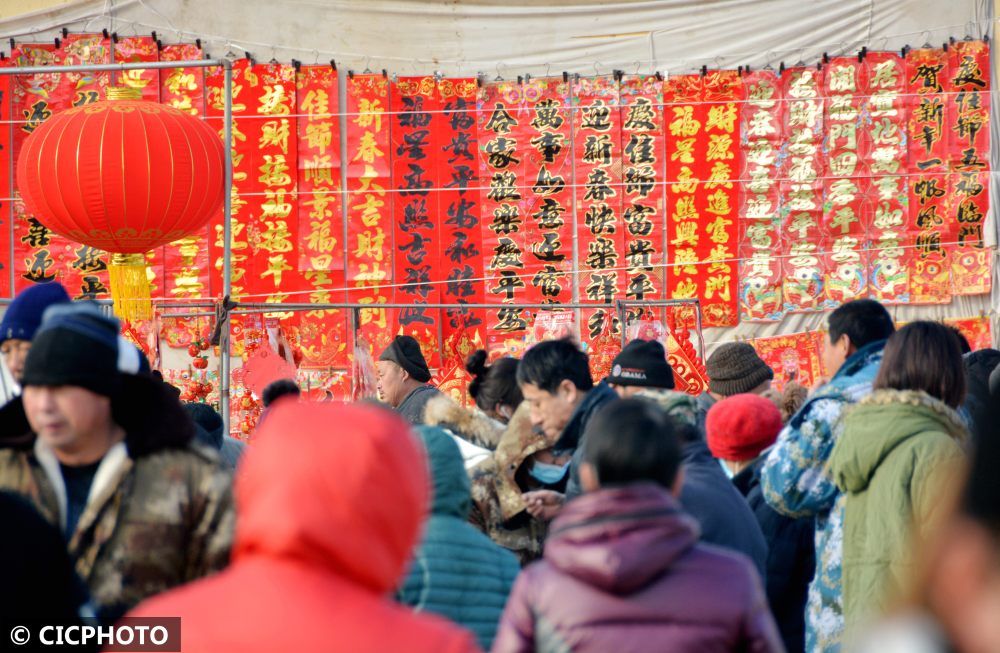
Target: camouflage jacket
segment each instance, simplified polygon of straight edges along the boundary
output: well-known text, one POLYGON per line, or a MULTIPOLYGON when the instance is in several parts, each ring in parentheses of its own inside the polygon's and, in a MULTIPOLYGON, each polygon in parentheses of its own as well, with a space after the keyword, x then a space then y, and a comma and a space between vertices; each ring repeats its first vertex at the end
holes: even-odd
MULTIPOLYGON (((234 519, 231 494, 231 476, 220 467, 217 452, 193 441, 187 448, 165 448, 132 458, 124 442, 115 445, 105 456, 94 477, 88 502, 73 534, 68 539, 68 549, 78 574, 86 583, 101 620, 113 620, 146 598, 225 567, 233 537, 234 519)), ((37 438, 27 446, 0 447, 0 488, 27 496, 47 520, 61 527, 65 521, 66 490, 55 454, 37 438)))

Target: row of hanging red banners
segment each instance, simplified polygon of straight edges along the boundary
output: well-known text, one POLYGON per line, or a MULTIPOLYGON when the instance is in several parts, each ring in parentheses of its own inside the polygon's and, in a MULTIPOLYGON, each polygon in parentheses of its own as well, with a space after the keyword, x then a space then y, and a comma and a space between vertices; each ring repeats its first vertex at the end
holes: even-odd
MULTIPOLYGON (((865 295, 890 303, 948 303, 952 297, 990 291, 989 251, 983 245, 983 223, 989 207, 989 46, 966 40, 948 48, 833 59, 823 66, 742 74, 722 70, 661 80, 652 76, 535 79, 479 84, 472 78, 349 76, 341 99, 337 72, 329 67, 235 62, 233 76, 232 296, 250 301, 366 304, 356 317, 360 335, 377 351, 400 331, 419 338, 433 368, 455 363, 477 345, 511 351, 532 326, 532 314, 517 304, 592 302, 581 314, 582 339, 593 347, 618 331, 614 300, 699 299, 705 326, 733 326, 741 320, 774 321, 788 312, 822 310, 865 295), (460 303, 493 303, 490 310, 461 310, 460 303), (455 304, 455 310, 420 308, 435 303, 455 304)), ((30 283, 59 279, 77 296, 104 296, 108 280, 104 254, 51 235, 10 193, 0 201, 13 229, 0 229, 0 252, 13 252, 0 279, 0 294, 8 295, 30 283)), ((68 73, 1 77, 0 156, 15 158, 25 137, 53 112, 104 98, 109 74, 68 73)), ((148 255, 155 297, 183 299, 209 298, 221 294, 222 215, 205 231, 148 255)), ((181 68, 120 73, 114 83, 138 88, 144 97, 204 116, 222 133, 223 78, 221 69, 181 68)), ((306 367, 346 367, 353 344, 345 311, 319 309, 305 313, 275 312, 286 334, 301 350, 306 367)), ((99 35, 70 35, 61 44, 19 45, 5 66, 107 62, 112 44, 99 35)), ((129 37, 114 44, 116 61, 185 61, 204 56, 195 45, 158 46, 150 37, 129 37)), ((10 188, 9 159, 0 162, 0 188, 10 188)), ((237 339, 248 322, 236 320, 237 339)))

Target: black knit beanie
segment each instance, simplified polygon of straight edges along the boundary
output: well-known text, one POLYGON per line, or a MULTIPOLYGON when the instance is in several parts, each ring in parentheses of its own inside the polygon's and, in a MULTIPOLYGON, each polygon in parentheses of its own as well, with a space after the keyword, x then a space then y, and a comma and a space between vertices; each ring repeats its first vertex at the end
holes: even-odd
POLYGON ((390 361, 397 364, 409 373, 414 380, 423 383, 430 381, 431 374, 418 342, 413 337, 406 335, 400 335, 395 338, 379 357, 379 361, 390 361))
POLYGON ((82 387, 98 394, 111 397, 117 394, 121 384, 121 373, 138 374, 141 364, 138 350, 119 336, 117 319, 103 315, 97 305, 83 302, 54 305, 46 310, 40 327, 34 338, 25 363, 23 381, 23 386, 57 386, 66 385, 82 387))
POLYGON ((606 379, 608 383, 625 386, 636 386, 669 389, 675 388, 673 372, 666 360, 665 350, 659 342, 636 339, 627 344, 613 361, 610 376, 606 379))
POLYGON ((709 378, 709 391, 724 396, 729 396, 749 392, 766 381, 774 378, 773 370, 762 360, 750 344, 741 342, 721 344, 709 357, 706 364, 706 371, 709 378))

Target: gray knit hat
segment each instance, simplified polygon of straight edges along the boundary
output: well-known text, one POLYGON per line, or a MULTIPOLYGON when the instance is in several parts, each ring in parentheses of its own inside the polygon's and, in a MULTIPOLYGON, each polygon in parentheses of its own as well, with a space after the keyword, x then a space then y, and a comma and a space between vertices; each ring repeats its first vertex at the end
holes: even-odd
POLYGON ((709 391, 720 395, 727 396, 749 392, 774 376, 773 370, 762 360, 750 344, 742 342, 735 342, 722 344, 709 357, 706 364, 706 371, 709 378, 709 391))

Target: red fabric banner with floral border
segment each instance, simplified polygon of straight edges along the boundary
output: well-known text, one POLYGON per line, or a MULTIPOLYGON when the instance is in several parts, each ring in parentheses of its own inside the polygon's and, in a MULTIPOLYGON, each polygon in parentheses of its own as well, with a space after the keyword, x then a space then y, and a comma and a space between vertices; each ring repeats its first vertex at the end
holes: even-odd
MULTIPOLYGON (((476 134, 476 102, 478 86, 474 78, 439 79, 437 85, 442 113, 434 119, 441 121, 441 128, 436 131, 437 149, 444 153, 444 163, 438 167, 441 257, 442 266, 438 278, 447 269, 447 276, 440 292, 442 302, 456 304, 484 302, 484 254, 479 186, 480 181, 477 157, 478 145, 476 134)), ((469 353, 486 341, 486 313, 478 309, 449 309, 444 312, 442 321, 443 359, 462 366, 469 353)))
MULTIPOLYGON (((345 302, 347 298, 344 271, 344 231, 341 171, 340 127, 338 119, 339 99, 337 71, 327 65, 301 66, 296 78, 298 177, 298 267, 309 290, 308 301, 315 304, 345 302)), ((296 334, 303 368, 346 368, 349 364, 348 353, 352 347, 346 313, 340 310, 316 309, 303 314, 296 334)))
POLYGON ((948 196, 949 180, 947 160, 948 140, 945 111, 950 83, 948 55, 941 48, 923 48, 906 52, 907 90, 910 109, 908 128, 910 143, 908 150, 909 190, 908 232, 914 236, 915 251, 910 283, 911 291, 910 302, 916 304, 945 304, 951 302, 950 224, 945 223, 950 198, 948 196))
POLYGON ((572 129, 573 123, 570 111, 569 83, 557 78, 531 79, 524 84, 525 104, 528 111, 526 138, 519 143, 519 151, 523 153, 525 188, 525 227, 528 243, 524 281, 533 289, 529 294, 533 302, 560 303, 573 302, 573 248, 572 129))
MULTIPOLYGON (((31 284, 57 280, 65 286, 72 298, 107 298, 107 256, 102 251, 70 241, 51 232, 33 216, 27 215, 22 201, 15 199, 14 210, 15 293, 31 284)), ((108 76, 96 73, 46 73, 33 75, 17 75, 12 83, 13 114, 16 121, 12 139, 12 150, 15 161, 24 140, 38 125, 56 112, 101 100, 108 76)), ((100 34, 73 34, 63 40, 60 49, 51 44, 21 44, 11 53, 12 64, 18 66, 106 63, 109 55, 100 34)))
MULTIPOLYGON (((300 301, 299 291, 308 288, 299 271, 297 194, 297 129, 296 74, 293 66, 281 64, 256 64, 249 73, 256 77, 257 83, 250 95, 250 108, 254 115, 246 130, 247 156, 252 160, 250 178, 254 183, 252 193, 247 195, 246 215, 252 274, 247 284, 248 294, 269 304, 279 304, 289 301, 300 301)), ((265 314, 266 318, 278 318, 286 329, 298 322, 298 313, 285 311, 265 314)))
POLYGON ((774 71, 764 70, 743 76, 745 102, 741 105, 740 130, 744 150, 740 189, 740 318, 751 321, 778 321, 784 315, 781 250, 779 165, 778 160, 783 141, 783 117, 782 88, 774 71))
POLYGON ((786 154, 781 170, 783 251, 784 299, 786 311, 792 312, 823 309, 827 238, 822 229, 823 213, 823 179, 825 168, 822 153, 824 122, 823 72, 809 67, 795 67, 785 71, 781 77, 784 88, 785 105, 784 120, 786 154))
MULTIPOLYGON (((665 173, 665 139, 662 107, 663 103, 663 85, 656 76, 623 76, 620 83, 624 193, 623 224, 625 235, 625 299, 636 301, 664 299, 666 252, 666 190, 663 181, 665 173)), ((644 311, 630 308, 627 316, 627 322, 637 318, 644 311)))
MULTIPOLYGON (((164 247, 162 255, 165 272, 164 285, 164 296, 169 299, 188 300, 210 297, 210 277, 209 238, 212 223, 221 224, 222 218, 221 212, 207 226, 195 234, 164 247)), ((205 68, 178 68, 160 70, 159 91, 162 103, 195 116, 205 116, 205 68)), ((201 59, 204 53, 194 44, 166 45, 159 53, 162 61, 192 61, 201 59)))
MULTIPOLYGON (((486 302, 492 304, 528 303, 531 288, 525 279, 525 256, 528 243, 526 231, 527 220, 523 208, 527 185, 520 156, 521 143, 529 139, 531 117, 525 105, 522 86, 514 82, 495 82, 482 85, 477 100, 477 113, 482 225, 486 302)), ((523 345, 529 323, 527 311, 500 306, 489 310, 487 324, 487 347, 489 351, 515 351, 523 345)))
POLYGON ((381 75, 355 75, 347 80, 347 99, 348 129, 347 136, 348 228, 347 261, 348 298, 350 302, 372 305, 359 311, 358 333, 376 355, 386 347, 397 332, 397 313, 377 306, 391 302, 393 297, 392 284, 400 282, 393 276, 392 261, 393 204, 395 193, 391 193, 390 118, 387 114, 390 106, 388 79, 381 75), (378 244, 379 233, 388 234, 389 246, 378 244))
POLYGON ((419 308, 418 304, 439 303, 444 270, 441 260, 439 172, 440 159, 436 155, 437 132, 442 131, 442 117, 435 76, 398 78, 391 86, 393 112, 391 134, 392 182, 396 197, 394 207, 395 233, 389 232, 382 237, 392 244, 395 286, 394 301, 409 306, 397 311, 400 332, 416 339, 429 366, 434 370, 441 365, 440 349, 441 339, 440 310, 419 308))
POLYGON ((906 141, 899 137, 907 132, 908 113, 905 62, 897 52, 869 52, 864 61, 867 68, 867 105, 864 111, 864 128, 868 149, 862 153, 861 177, 869 180, 868 204, 872 217, 869 239, 871 249, 869 283, 871 297, 881 302, 891 304, 908 302, 910 297, 910 271, 914 253, 912 248, 913 240, 907 229, 908 185, 905 162, 906 156, 906 141))
MULTIPOLYGON (((154 69, 138 69, 114 73, 110 84, 133 89, 139 91, 142 100, 157 103, 161 101, 160 84, 161 71, 154 69)), ((160 51, 155 40, 150 36, 131 36, 120 38, 114 45, 116 63, 156 62, 160 60, 160 51)))
POLYGON ((738 266, 737 262, 739 231, 738 219, 739 201, 739 185, 737 178, 742 167, 738 116, 740 103, 743 99, 743 85, 736 71, 710 71, 703 80, 705 118, 703 126, 706 137, 705 162, 708 167, 707 177, 703 177, 697 207, 706 222, 704 232, 709 238, 698 258, 708 262, 704 287, 701 296, 704 326, 733 327, 738 323, 738 266))
MULTIPOLYGON (((10 175, 14 163, 11 137, 15 126, 13 122, 11 85, 12 77, 3 74, 0 78, 0 249, 4 260, 0 261, 0 297, 12 297, 11 277, 14 272, 12 268, 15 261, 6 258, 12 251, 11 235, 13 215, 13 181, 10 175)), ((0 67, 6 67, 10 60, 6 59, 0 62, 0 67)))
POLYGON ((951 77, 947 108, 948 162, 951 173, 949 179, 949 195, 951 202, 945 221, 950 227, 948 240, 956 243, 951 253, 952 293, 959 295, 989 294, 992 284, 991 253, 984 244, 984 222, 989 210, 989 175, 990 139, 989 131, 990 107, 990 48, 984 41, 970 41, 955 42, 949 51, 951 77))
MULTIPOLYGON (((623 219, 622 132, 619 85, 613 77, 576 78, 573 85, 574 121, 573 134, 575 169, 579 286, 580 302, 610 305, 625 293, 625 232, 623 219)), ((610 308, 584 309, 581 313, 581 336, 585 346, 590 346, 606 332, 613 336, 621 333, 615 309, 610 308)))
POLYGON ((822 231, 827 234, 827 251, 825 255, 824 304, 829 307, 867 296, 869 267, 867 253, 871 217, 867 202, 869 181, 861 176, 863 155, 867 150, 867 133, 862 126, 868 67, 856 57, 839 57, 831 60, 826 69, 824 88, 826 103, 824 122, 826 144, 826 171, 822 224, 822 231))

